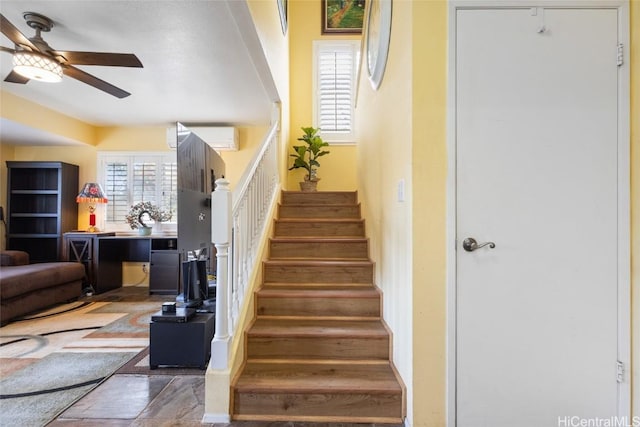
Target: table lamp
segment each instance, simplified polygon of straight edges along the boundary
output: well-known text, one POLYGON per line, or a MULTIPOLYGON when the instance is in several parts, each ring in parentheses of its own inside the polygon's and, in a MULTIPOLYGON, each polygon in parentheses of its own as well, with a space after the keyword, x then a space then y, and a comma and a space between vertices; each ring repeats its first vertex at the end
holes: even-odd
POLYGON ((99 184, 88 182, 90 183, 85 183, 82 189, 76 198, 76 203, 89 203, 89 223, 90 225, 86 232, 98 232, 99 230, 96 226, 95 203, 107 203, 108 200, 99 184))

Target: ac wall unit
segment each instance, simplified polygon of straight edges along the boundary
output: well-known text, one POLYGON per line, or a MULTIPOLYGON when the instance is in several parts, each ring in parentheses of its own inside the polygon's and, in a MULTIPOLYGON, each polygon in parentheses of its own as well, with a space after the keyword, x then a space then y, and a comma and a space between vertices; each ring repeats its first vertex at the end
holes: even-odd
MULTIPOLYGON (((188 126, 188 130, 195 134, 213 148, 220 151, 237 151, 239 147, 238 129, 234 127, 194 126, 188 126)), ((177 131, 176 127, 171 127, 167 129, 167 143, 171 148, 175 148, 177 145, 177 131)))

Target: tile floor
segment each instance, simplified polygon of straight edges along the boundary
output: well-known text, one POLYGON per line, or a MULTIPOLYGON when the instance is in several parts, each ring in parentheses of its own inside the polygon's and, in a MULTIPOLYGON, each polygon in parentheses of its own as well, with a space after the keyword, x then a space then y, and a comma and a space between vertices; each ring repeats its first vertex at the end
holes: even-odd
POLYGON ((188 427, 348 427, 372 427, 376 424, 318 423, 280 422, 233 422, 229 424, 201 424, 204 413, 204 376, 192 376, 188 375, 176 376, 160 375, 156 376, 121 374, 116 374, 65 411, 47 427, 171 427, 175 426, 188 427))
MULTIPOLYGON (((164 373, 156 375, 126 374, 115 374, 67 409, 46 427, 226 427, 382 427, 399 427, 394 425, 386 424, 313 423, 289 422, 233 422, 229 424, 203 424, 205 387, 204 370, 201 375, 173 375, 164 373)), ((145 295, 125 287, 102 296, 95 296, 94 300, 112 300, 160 301, 167 298, 145 295)))

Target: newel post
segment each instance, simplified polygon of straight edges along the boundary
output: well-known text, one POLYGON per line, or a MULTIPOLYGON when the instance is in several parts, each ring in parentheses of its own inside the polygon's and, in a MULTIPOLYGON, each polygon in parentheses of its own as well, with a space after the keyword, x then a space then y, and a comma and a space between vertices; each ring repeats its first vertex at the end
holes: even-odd
POLYGON ((212 242, 215 246, 217 262, 216 273, 217 278, 216 289, 215 333, 211 345, 211 357, 210 366, 215 369, 226 369, 228 364, 230 340, 229 331, 228 297, 229 293, 228 254, 231 241, 232 225, 232 195, 229 189, 229 182, 224 177, 215 181, 216 190, 212 192, 212 242))

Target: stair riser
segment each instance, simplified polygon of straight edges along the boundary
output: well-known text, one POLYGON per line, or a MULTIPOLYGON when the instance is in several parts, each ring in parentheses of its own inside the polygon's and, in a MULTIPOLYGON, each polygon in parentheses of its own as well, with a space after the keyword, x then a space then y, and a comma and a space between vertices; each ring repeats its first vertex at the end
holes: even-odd
POLYGON ((264 283, 285 283, 373 283, 373 264, 361 266, 293 266, 271 265, 267 264, 264 268, 264 283))
POLYGON ((280 297, 264 297, 259 295, 257 301, 257 312, 259 315, 278 316, 346 316, 369 317, 380 317, 380 301, 379 297, 373 298, 325 298, 320 297, 316 298, 280 297))
POLYGON ((359 205, 333 206, 294 206, 296 205, 289 206, 281 205, 279 207, 278 218, 343 218, 358 219, 361 217, 359 205))
POLYGON ((295 237, 312 236, 335 237, 345 236, 350 237, 365 237, 365 231, 364 222, 360 221, 356 222, 317 222, 313 221, 305 222, 286 222, 276 221, 274 233, 275 237, 295 237))
POLYGON ((282 192, 281 204, 286 204, 357 204, 357 193, 353 192, 319 192, 315 193, 293 192, 282 192))
POLYGON ((366 359, 389 360, 389 337, 363 337, 359 338, 335 337, 328 337, 319 335, 311 337, 248 337, 247 354, 248 358, 290 358, 321 359, 325 358, 334 359, 366 359))
POLYGON ((341 258, 368 259, 368 241, 364 240, 363 241, 327 242, 310 242, 306 241, 294 242, 290 242, 272 241, 270 245, 270 258, 310 258, 314 259, 321 258, 341 258))
POLYGON ((242 414, 242 419, 251 419, 250 416, 276 416, 281 420, 291 421, 309 419, 309 417, 317 417, 316 421, 329 420, 333 417, 343 417, 344 422, 390 422, 392 418, 396 418, 396 422, 401 422, 403 405, 401 393, 387 394, 371 394, 354 392, 342 394, 334 393, 289 393, 285 392, 265 393, 251 393, 235 392, 234 397, 234 419, 239 419, 235 414, 242 414))

